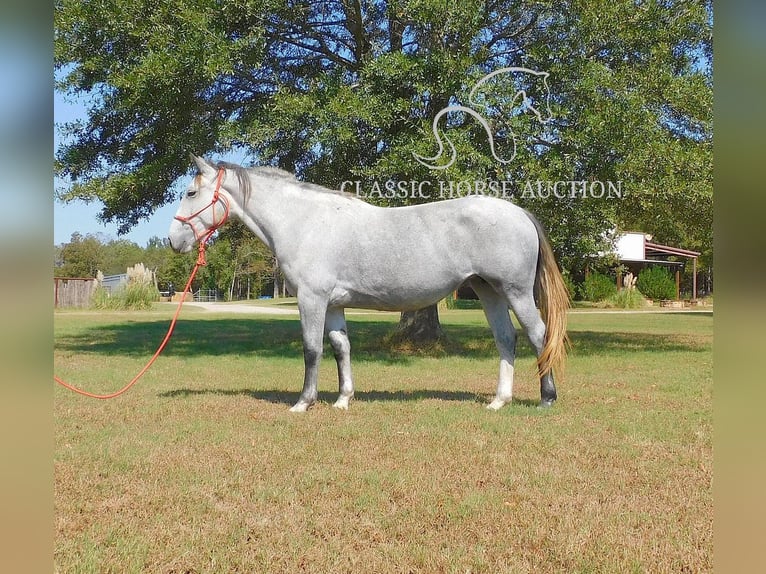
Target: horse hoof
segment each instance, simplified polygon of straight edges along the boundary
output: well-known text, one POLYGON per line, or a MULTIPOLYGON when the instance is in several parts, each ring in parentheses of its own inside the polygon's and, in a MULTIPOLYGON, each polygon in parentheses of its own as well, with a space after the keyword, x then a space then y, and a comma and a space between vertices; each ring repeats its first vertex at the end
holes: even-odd
POLYGON ((497 411, 510 401, 505 401, 501 399, 500 399, 495 398, 491 403, 487 405, 486 409, 497 411))
POLYGON ((554 405, 555 401, 555 399, 544 399, 539 402, 538 408, 545 409, 550 408, 554 405))
POLYGON ((306 412, 308 409, 310 405, 306 403, 300 402, 299 402, 289 409, 290 412, 298 413, 299 412, 306 412))
POLYGON ((337 400, 333 405, 334 408, 340 410, 348 410, 349 408, 349 404, 347 400, 345 401, 337 400))

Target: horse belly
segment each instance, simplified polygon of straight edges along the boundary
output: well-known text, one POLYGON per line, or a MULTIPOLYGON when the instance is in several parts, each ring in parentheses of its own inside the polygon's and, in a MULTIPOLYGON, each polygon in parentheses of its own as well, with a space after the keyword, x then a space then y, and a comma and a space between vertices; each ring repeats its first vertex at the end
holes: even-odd
POLYGON ((403 289, 389 288, 386 292, 380 291, 372 292, 340 288, 333 291, 328 306, 345 307, 353 307, 386 311, 406 311, 419 309, 438 302, 452 292, 458 285, 443 286, 437 289, 403 289))
POLYGON ((410 261, 389 267, 374 268, 368 264, 358 267, 358 275, 341 277, 331 295, 331 305, 356 307, 382 310, 401 311, 418 309, 437 302, 455 290, 470 274, 434 265, 433 261, 428 265, 421 261, 418 265, 410 261))

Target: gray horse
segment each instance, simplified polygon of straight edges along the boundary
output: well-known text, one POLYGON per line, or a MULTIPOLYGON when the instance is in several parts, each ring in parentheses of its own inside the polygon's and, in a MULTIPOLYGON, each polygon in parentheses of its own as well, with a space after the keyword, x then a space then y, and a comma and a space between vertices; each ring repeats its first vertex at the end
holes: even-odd
POLYGON ((214 164, 193 156, 199 172, 188 188, 169 231, 170 246, 178 252, 189 252, 197 241, 204 241, 231 215, 240 219, 277 257, 287 280, 296 290, 302 330, 305 368, 303 391, 291 411, 304 412, 317 400, 317 376, 326 332, 338 365, 340 395, 333 406, 346 410, 354 393, 344 307, 402 311, 418 309, 439 301, 467 281, 480 298, 501 357, 496 395, 487 408, 498 409, 512 401, 516 332, 508 313, 512 308, 536 352, 541 388, 541 406, 551 406, 557 397, 552 371, 560 371, 566 356, 566 314, 570 299, 544 232, 532 214, 507 201, 479 195, 407 207, 383 208, 371 205, 358 198, 299 181, 289 173, 270 167, 247 168, 225 163, 214 164), (541 306, 539 312, 535 303, 535 289, 541 306))

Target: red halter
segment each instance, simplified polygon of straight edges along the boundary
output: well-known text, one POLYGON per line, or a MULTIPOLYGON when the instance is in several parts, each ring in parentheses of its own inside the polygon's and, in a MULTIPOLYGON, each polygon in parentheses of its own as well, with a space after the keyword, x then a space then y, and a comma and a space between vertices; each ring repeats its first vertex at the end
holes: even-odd
POLYGON ((199 257, 198 261, 200 265, 205 265, 204 254, 204 250, 207 242, 215 231, 225 223, 229 215, 229 203, 227 199, 220 194, 221 185, 225 172, 225 168, 219 168, 216 183, 216 187, 211 202, 204 207, 188 216, 182 216, 176 215, 174 218, 190 227, 194 233, 195 239, 199 241, 199 257), (211 207, 213 208, 213 225, 199 234, 192 220, 211 207), (220 221, 217 220, 217 213, 214 205, 219 201, 223 202, 224 206, 224 214, 220 221))

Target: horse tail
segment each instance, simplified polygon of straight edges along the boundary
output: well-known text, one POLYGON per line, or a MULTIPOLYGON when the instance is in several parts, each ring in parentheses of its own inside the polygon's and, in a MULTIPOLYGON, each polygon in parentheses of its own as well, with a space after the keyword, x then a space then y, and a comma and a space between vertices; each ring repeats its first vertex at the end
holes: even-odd
POLYGON ((526 213, 535 226, 539 241, 538 259, 535 283, 535 289, 539 308, 546 327, 546 332, 544 346, 542 352, 538 358, 538 373, 540 377, 554 370, 562 377, 569 344, 567 332, 567 312, 571 301, 569 293, 544 230, 539 222, 530 212, 526 213))

